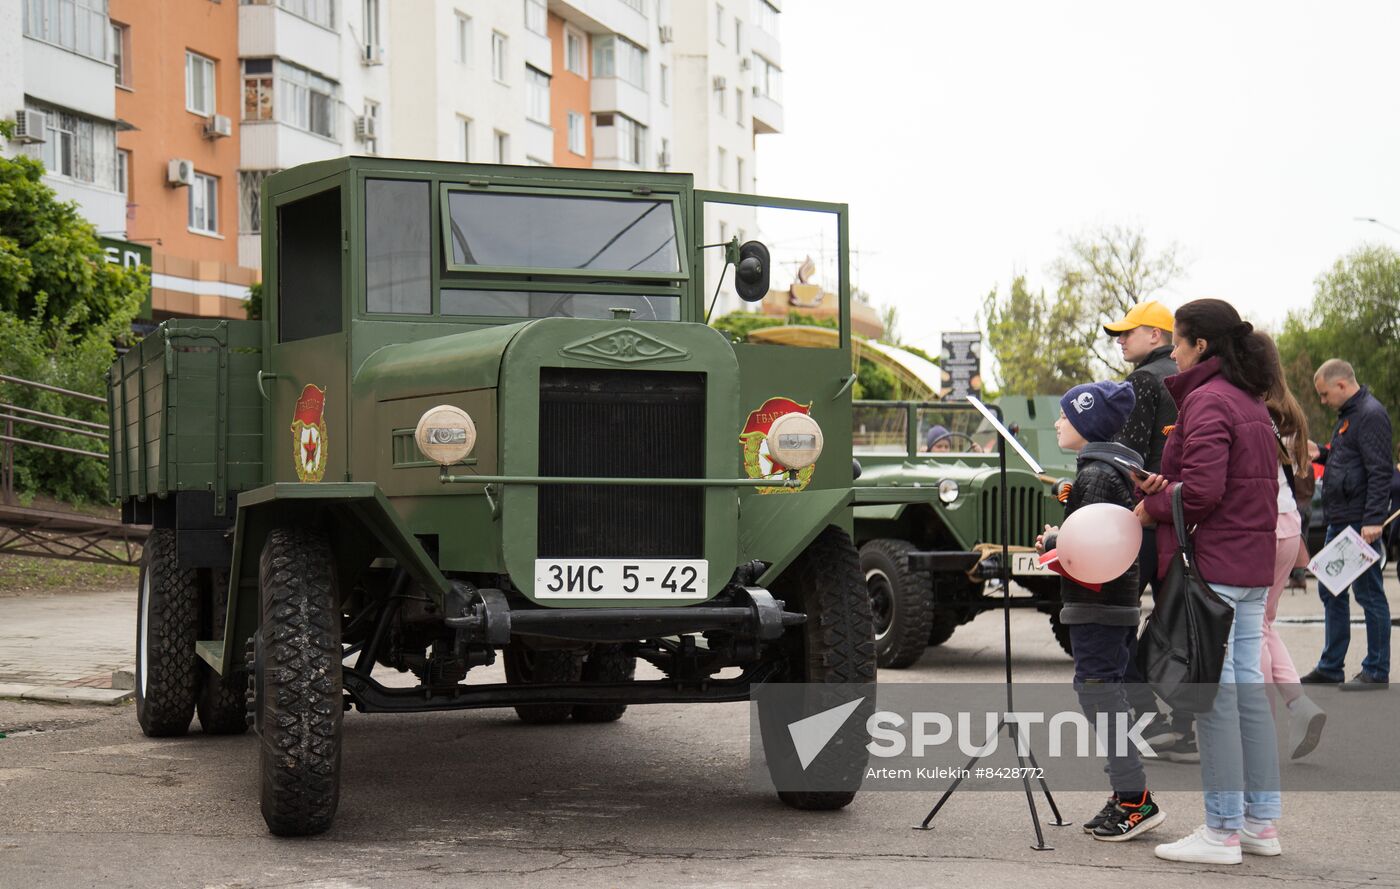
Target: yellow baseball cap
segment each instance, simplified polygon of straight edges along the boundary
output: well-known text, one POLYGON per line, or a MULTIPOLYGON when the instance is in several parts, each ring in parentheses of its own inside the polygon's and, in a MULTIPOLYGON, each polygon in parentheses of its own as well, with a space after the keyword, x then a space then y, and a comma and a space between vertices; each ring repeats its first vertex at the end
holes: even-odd
POLYGON ((1122 320, 1105 325, 1104 329, 1109 336, 1115 336, 1126 331, 1143 326, 1159 328, 1172 333, 1174 326, 1174 318, 1172 312, 1155 299, 1134 305, 1122 320))

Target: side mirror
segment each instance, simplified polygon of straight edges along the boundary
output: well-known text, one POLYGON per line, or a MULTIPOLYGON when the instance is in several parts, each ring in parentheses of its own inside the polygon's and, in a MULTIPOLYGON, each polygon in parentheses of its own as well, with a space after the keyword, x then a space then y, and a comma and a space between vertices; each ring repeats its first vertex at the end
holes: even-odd
POLYGON ((770 255, 765 245, 757 241, 748 241, 739 247, 739 259, 736 265, 735 276, 735 287, 739 297, 748 302, 756 302, 762 300, 767 294, 770 288, 770 255))

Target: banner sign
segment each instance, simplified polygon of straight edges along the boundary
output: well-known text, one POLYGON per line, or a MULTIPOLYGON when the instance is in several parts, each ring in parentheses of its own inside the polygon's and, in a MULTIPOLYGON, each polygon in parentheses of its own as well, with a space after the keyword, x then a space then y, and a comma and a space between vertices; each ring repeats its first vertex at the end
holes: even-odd
POLYGON ((945 400, 963 400, 969 395, 980 395, 982 388, 980 373, 980 364, 982 337, 979 331, 943 333, 942 338, 940 365, 944 390, 943 396, 945 400))
MULTIPOLYGON (((149 275, 152 270, 152 250, 150 246, 107 237, 98 237, 105 261, 110 264, 119 265, 125 268, 138 267, 145 267, 149 275)), ((150 320, 153 314, 151 289, 148 283, 141 308, 138 314, 137 319, 150 320)))

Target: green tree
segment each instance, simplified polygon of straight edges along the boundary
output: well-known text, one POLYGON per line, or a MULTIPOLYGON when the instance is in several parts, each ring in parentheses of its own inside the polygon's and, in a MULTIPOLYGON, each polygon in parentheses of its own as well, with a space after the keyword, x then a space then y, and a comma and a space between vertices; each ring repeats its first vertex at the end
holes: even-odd
POLYGON ((249 297, 245 306, 246 319, 251 320, 261 320, 263 305, 263 282, 259 281, 252 284, 249 289, 249 297))
POLYGON ((984 299, 982 313, 988 336, 988 348, 996 358, 1001 392, 1022 395, 1063 393, 1068 387, 1093 379, 1094 359, 1092 339, 1103 334, 1101 330, 1085 329, 1084 295, 1073 287, 1062 287, 1054 299, 1048 299, 1043 289, 1037 293, 1030 290, 1024 276, 1017 276, 1004 298, 996 287, 984 299))
POLYGON ((1320 363, 1330 358, 1342 358, 1353 365, 1359 381, 1366 384, 1391 414, 1395 433, 1400 441, 1400 253, 1386 246, 1363 246, 1342 257, 1316 279, 1313 303, 1306 309, 1290 313, 1277 340, 1288 383, 1308 414, 1311 438, 1325 440, 1336 417, 1314 396, 1313 375, 1320 363))

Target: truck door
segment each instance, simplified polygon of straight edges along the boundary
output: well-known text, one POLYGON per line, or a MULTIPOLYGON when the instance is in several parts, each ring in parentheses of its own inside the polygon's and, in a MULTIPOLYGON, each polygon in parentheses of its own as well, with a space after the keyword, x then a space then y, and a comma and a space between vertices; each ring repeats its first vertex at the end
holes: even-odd
POLYGON ((265 459, 272 481, 305 483, 345 481, 349 463, 348 414, 350 408, 346 359, 348 266, 345 228, 347 197, 339 179, 331 179, 279 194, 270 210, 273 240, 264 250, 265 326, 268 351, 261 387, 269 402, 265 439, 265 459))

